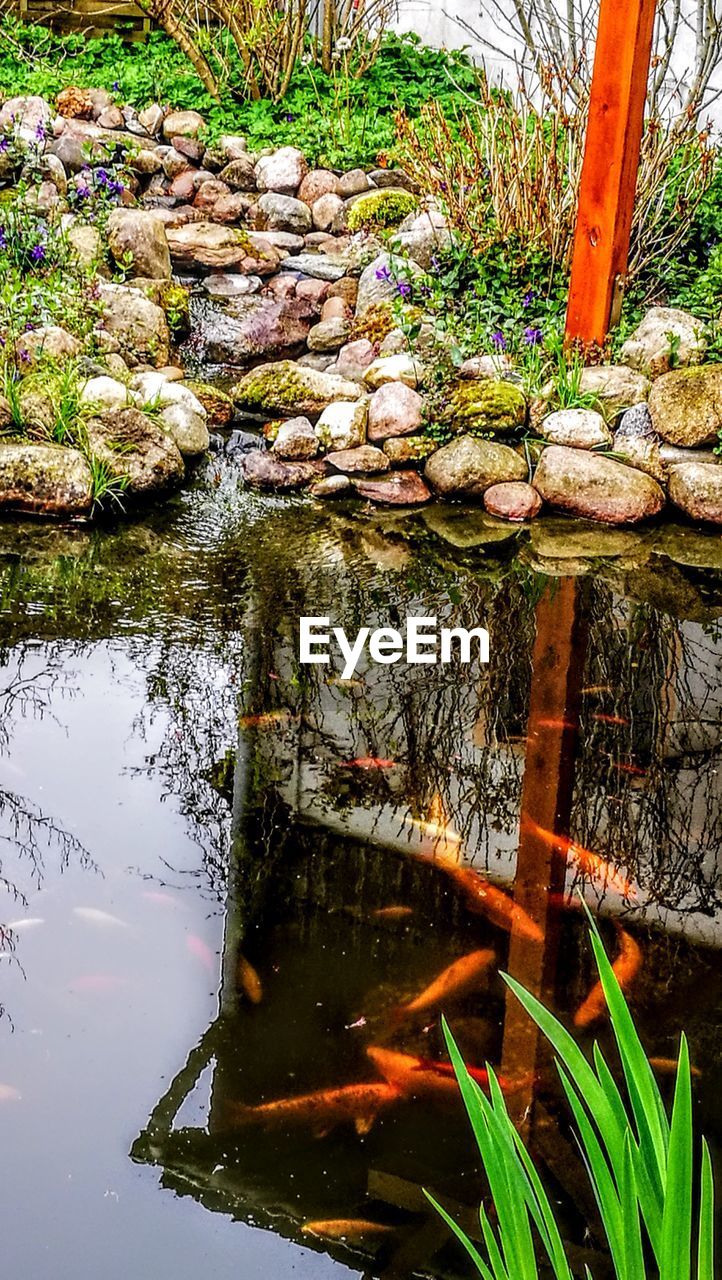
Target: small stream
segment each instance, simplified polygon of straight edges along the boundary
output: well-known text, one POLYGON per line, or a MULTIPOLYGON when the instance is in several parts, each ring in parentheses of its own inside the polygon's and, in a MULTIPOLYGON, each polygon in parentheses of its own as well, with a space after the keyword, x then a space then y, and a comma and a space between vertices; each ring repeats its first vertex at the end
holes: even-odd
POLYGON ((479 983, 453 996, 444 1010, 470 1064, 493 1063, 509 1083, 509 1107, 530 1119, 530 1144, 558 1201, 572 1259, 607 1274, 551 1061, 498 976, 506 969, 543 995, 587 1047, 608 1040, 604 1020, 581 1014, 595 979, 579 906, 581 894, 595 911, 611 954, 628 949, 627 992, 646 1046, 668 1088, 681 1029, 689 1034, 698 1117, 722 1176, 722 1112, 717 1084, 722 1057, 722 563, 718 537, 676 525, 648 531, 601 530, 550 518, 529 533, 457 507, 365 512, 357 502, 323 507, 307 498, 264 498, 242 488, 233 456, 216 453, 164 508, 92 530, 15 522, 0 525, 0 920, 13 927, 0 956, 0 1138, 6 1166, 0 1217, 5 1272, 19 1280, 194 1279, 456 1276, 471 1274, 423 1196, 429 1188, 470 1226, 484 1184, 460 1104, 438 1080, 370 1111, 281 1105, 301 1096, 385 1082, 378 1064, 444 1060, 437 1006, 413 1014, 403 1010, 449 964, 481 950, 489 959, 479 983), (340 666, 298 666, 297 629, 300 615, 328 615, 351 636, 362 626, 402 626, 407 616, 436 616, 444 626, 489 628, 490 665, 360 665, 351 680, 340 680, 340 666), (524 917, 478 908, 459 867, 514 895, 524 917), (377 1226, 308 1232, 303 1225, 340 1220, 377 1226), (561 819, 570 836, 562 857, 550 829, 561 819))

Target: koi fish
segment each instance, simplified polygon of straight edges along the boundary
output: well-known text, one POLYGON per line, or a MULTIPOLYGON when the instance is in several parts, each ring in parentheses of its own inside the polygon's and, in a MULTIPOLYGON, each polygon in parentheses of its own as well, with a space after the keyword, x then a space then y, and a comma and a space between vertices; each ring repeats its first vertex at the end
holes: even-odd
POLYGON ((192 934, 187 936, 186 941, 186 945, 187 949, 210 973, 214 973, 216 969, 216 958, 213 953, 204 941, 196 935, 192 934))
POLYGON ((382 920, 395 920, 407 918, 413 915, 413 908, 401 905, 393 905, 382 908, 375 909, 372 914, 374 918, 382 920))
POLYGON ((17 1101, 21 1100, 22 1095, 18 1089, 14 1086, 0 1083, 0 1103, 17 1101))
POLYGON ((265 729, 293 722, 300 718, 285 709, 279 709, 273 711, 251 715, 245 715, 239 718, 239 728, 254 728, 265 729))
POLYGON ((436 840, 442 840, 447 844, 456 846, 460 845, 460 836, 453 828, 449 817, 447 813, 440 793, 436 792, 433 797, 425 819, 404 818, 406 825, 412 826, 420 830, 422 834, 436 840))
POLYGON ((626 773, 633 776, 646 777, 647 775, 647 770, 634 764, 625 762, 612 762, 612 767, 618 771, 626 773))
POLYGON ((595 713, 592 718, 603 723, 615 726, 626 726, 629 724, 629 720, 616 715, 601 713, 595 713))
POLYGON ((464 897, 467 909, 473 913, 484 915, 496 926, 509 931, 515 929, 524 937, 537 942, 543 940, 540 928, 518 904, 506 893, 494 885, 473 868, 459 865, 442 859, 440 864, 458 885, 464 897))
POLYGON ((394 1228, 389 1225, 362 1219, 340 1219, 336 1220, 323 1220, 305 1223, 301 1228, 302 1233, 332 1240, 338 1240, 352 1244, 362 1244, 370 1237, 383 1236, 393 1232, 394 1228))
POLYGON ((142 897, 148 901, 161 906, 176 908, 179 904, 178 899, 169 894, 159 891, 143 891, 142 897))
POLYGON ((9 931, 14 932, 19 932, 35 928, 45 923, 44 919, 39 917, 27 917, 10 922, 3 927, 9 931))
POLYGON ((570 730, 578 728, 576 723, 565 719, 553 718, 545 718, 534 721, 534 726, 557 730, 570 730))
POLYGON ((358 1135, 363 1136, 369 1132, 381 1109, 398 1100, 399 1090, 390 1083, 371 1082, 351 1085, 278 1100, 255 1106, 234 1103, 230 1105, 235 1123, 243 1125, 261 1124, 265 1126, 280 1127, 297 1124, 310 1125, 321 1137, 340 1124, 353 1123, 358 1135))
POLYGON ((440 1008, 446 1003, 465 995, 479 986, 480 980, 495 962, 495 953, 490 948, 472 952, 459 958, 449 966, 427 987, 414 999, 396 1009, 394 1016, 395 1022, 440 1008))
MULTIPOLYGON (((459 1097, 459 1088, 452 1064, 440 1063, 372 1045, 367 1048, 367 1054, 385 1080, 406 1097, 433 1097, 443 1099, 455 1099, 459 1097)), ((526 1086, 530 1078, 512 1082, 500 1077, 500 1087, 506 1092, 514 1092, 526 1086)), ((488 1072, 483 1068, 470 1068, 470 1075, 481 1086, 488 1086, 488 1072)))
POLYGON ((522 826, 549 846, 556 849, 558 853, 576 863, 585 874, 603 881, 604 885, 615 889, 626 897, 636 897, 636 890, 632 882, 625 877, 606 860, 599 855, 574 842, 568 837, 543 828, 527 815, 522 818, 522 826))
MULTIPOLYGON (((676 1075, 678 1068, 678 1060, 662 1057, 649 1058, 649 1065, 659 1074, 666 1075, 676 1075)), ((690 1073, 692 1077, 699 1078, 702 1076, 701 1070, 690 1064, 690 1073)))
MULTIPOLYGON (((642 966, 643 954, 635 939, 624 929, 618 926, 619 951, 613 965, 613 970, 623 991, 628 988, 642 966)), ((576 1011, 573 1021, 576 1027, 585 1028, 593 1024, 607 1013, 607 1005, 601 981, 598 981, 593 987, 584 1001, 576 1011)))
POLYGON ((236 971, 237 986, 252 1004, 257 1005, 261 1003, 263 996, 262 984, 257 972, 243 954, 239 952, 236 971))
POLYGON ((396 767, 396 762, 390 759, 368 756, 339 762, 339 767, 346 768, 358 768, 366 770, 377 769, 384 769, 396 767))
POLYGON ((582 688, 581 693, 583 695, 594 695, 604 693, 609 693, 613 692, 611 686, 607 685, 593 685, 582 688))
POLYGON ((81 975, 70 983, 69 990, 73 992, 106 993, 110 991, 122 989, 129 985, 128 979, 115 975, 99 974, 81 975))
POLYGON ((126 929, 130 927, 127 923, 115 916, 100 909, 89 907, 75 907, 72 912, 79 918, 88 923, 96 925, 100 927, 110 927, 126 929))

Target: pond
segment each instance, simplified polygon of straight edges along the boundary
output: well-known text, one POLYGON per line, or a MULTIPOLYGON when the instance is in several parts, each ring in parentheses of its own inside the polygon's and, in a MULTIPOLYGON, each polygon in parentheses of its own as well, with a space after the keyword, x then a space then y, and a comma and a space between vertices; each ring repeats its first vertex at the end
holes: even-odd
POLYGON ((508 970, 553 1006, 586 1047, 607 1041, 580 904, 582 895, 596 914, 660 1078, 668 1082, 683 1027, 690 1038, 698 1115, 720 1169, 722 1118, 717 1082, 722 1052, 722 782, 722 582, 718 539, 681 527, 649 536, 548 521, 535 538, 461 508, 369 513, 243 492, 233 462, 215 457, 163 511, 95 531, 15 523, 0 527, 0 918, 11 927, 0 957, 0 1138, 6 1166, 0 1221, 7 1274, 65 1280, 214 1277, 461 1276, 470 1272, 423 1196, 428 1188, 470 1228, 483 1185, 472 1139, 447 1073, 438 1015, 443 1008, 469 1064, 494 1064, 560 1208, 574 1264, 606 1272, 549 1055, 498 974, 508 970), (449 627, 488 627, 490 665, 369 665, 342 681, 339 665, 298 666, 299 616, 328 616, 348 633, 430 614, 449 627))

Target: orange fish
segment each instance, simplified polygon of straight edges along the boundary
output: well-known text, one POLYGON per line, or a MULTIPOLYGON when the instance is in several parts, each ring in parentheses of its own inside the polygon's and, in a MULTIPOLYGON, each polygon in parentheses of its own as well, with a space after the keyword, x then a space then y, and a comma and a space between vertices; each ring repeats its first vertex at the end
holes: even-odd
MULTIPOLYGON (((366 1052, 377 1069, 387 1082, 406 1097, 434 1097, 444 1099, 455 1099, 459 1097, 459 1087, 451 1064, 439 1063, 371 1045, 366 1052)), ((527 1085, 529 1077, 523 1080, 511 1081, 499 1078, 500 1087, 506 1092, 513 1092, 527 1085)), ((484 1069, 470 1068, 470 1075, 481 1085, 488 1085, 488 1074, 484 1069)))
POLYGON ((351 1244, 361 1244, 372 1237, 383 1236, 395 1230, 389 1225, 362 1219, 340 1219, 336 1220, 322 1220, 305 1223, 300 1229, 304 1233, 332 1240, 339 1240, 351 1244))
POLYGON ((634 776, 647 777, 647 770, 634 764, 625 762, 612 762, 612 767, 618 771, 626 773, 634 776))
POLYGON ((534 726, 558 730, 567 730, 576 729, 577 725, 575 722, 563 719, 547 718, 534 721, 534 726))
POLYGON ((407 918, 413 915, 413 908, 401 905, 392 905, 382 908, 375 909, 372 914, 374 918, 384 920, 394 920, 407 918))
MULTIPOLYGON (((643 957, 641 949, 633 937, 618 925, 619 951, 613 965, 613 970, 623 991, 627 989, 641 968, 643 957)), ((575 1026, 585 1028, 593 1024, 607 1013, 607 1004, 601 982, 597 982, 575 1014, 573 1020, 575 1026)))
POLYGON ((560 854, 578 865, 583 872, 591 877, 602 880, 605 886, 612 887, 626 897, 636 897, 636 892, 633 883, 601 856, 587 849, 573 841, 568 837, 543 828, 527 815, 523 815, 521 822, 522 827, 542 840, 560 854))
POLYGON ((300 718, 285 709, 278 709, 269 712, 252 715, 245 715, 239 718, 239 727, 244 728, 258 728, 263 729, 293 722, 300 718))
POLYGON ((622 717, 615 715, 600 713, 594 713, 593 719, 606 724, 617 726, 625 726, 629 724, 628 720, 622 717))
POLYGON ((481 981, 495 961, 495 953, 489 949, 483 949, 462 956, 445 969, 416 998, 398 1007, 395 1013, 395 1020, 399 1021, 418 1014, 422 1014, 441 1009, 445 1004, 461 997, 478 988, 481 981))
MULTIPOLYGON (((649 1064, 657 1073, 665 1075, 676 1075, 678 1067, 678 1060, 661 1057, 649 1058, 649 1064)), ((702 1073, 700 1069, 694 1066, 690 1065, 690 1075, 697 1078, 701 1077, 702 1073)))
POLYGON ((390 759, 380 758, 371 756, 352 759, 352 760, 339 762, 339 767, 348 768, 358 768, 366 770, 377 769, 384 769, 396 767, 396 762, 390 759))
POLYGON ((542 935, 540 928, 510 896, 494 885, 473 868, 459 865, 442 859, 440 864, 457 884, 462 891, 467 909, 473 913, 484 915, 496 926, 509 931, 515 929, 523 936, 533 941, 541 941, 542 935))
POLYGON ((234 1120, 237 1124, 281 1127, 298 1124, 310 1126, 319 1136, 324 1136, 336 1126, 351 1122, 360 1136, 369 1132, 380 1110, 399 1099, 399 1091, 389 1083, 372 1082, 346 1086, 278 1100, 255 1106, 248 1106, 236 1103, 230 1104, 234 1120))
POLYGON ((425 819, 405 818, 406 824, 417 828, 426 836, 453 846, 459 846, 461 838, 452 826, 440 793, 436 792, 433 797, 425 819))
POLYGON ((583 695, 593 695, 603 693, 612 693, 612 688, 608 685, 595 685, 582 688, 581 693, 583 695))
POLYGON ((257 1005, 261 1003, 263 996, 262 984, 257 972, 243 954, 239 952, 236 971, 236 979, 238 988, 252 1004, 257 1005))

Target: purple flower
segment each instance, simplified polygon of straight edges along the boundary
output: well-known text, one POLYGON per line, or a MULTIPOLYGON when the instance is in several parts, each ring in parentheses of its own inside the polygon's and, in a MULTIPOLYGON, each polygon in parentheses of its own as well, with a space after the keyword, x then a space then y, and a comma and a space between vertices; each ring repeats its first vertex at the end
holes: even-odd
POLYGON ((491 341, 495 348, 500 351, 505 351, 507 348, 507 340, 502 331, 498 330, 491 334, 491 341))
POLYGON ((523 336, 525 343, 530 346, 534 346, 538 345, 542 342, 543 336, 542 330, 537 327, 529 326, 524 329, 523 336))
POLYGON ((121 86, 119 81, 114 81, 112 85, 112 89, 115 93, 116 92, 120 91, 121 86))
POLYGON ((77 198, 81 200, 89 199, 91 193, 89 187, 85 184, 78 186, 76 190, 77 192, 77 198))
POLYGON ((108 173, 104 168, 100 167, 95 172, 95 180, 97 185, 102 186, 106 185, 110 181, 108 173))
POLYGON ((391 272, 387 264, 375 270, 375 275, 378 280, 386 281, 390 281, 392 278, 391 272))
POLYGON ((532 289, 529 289, 522 299, 522 304, 524 308, 528 308, 536 298, 537 296, 536 292, 532 289))
POLYGON ((295 116, 292 112, 288 112, 285 117, 287 123, 291 123, 295 120, 295 116))
POLYGON ((412 289, 410 284, 405 281, 398 281, 396 285, 396 289, 399 295, 403 298, 410 296, 412 289))
POLYGON ((10 141, 7 136, 3 136, 0 140, 0 152, 5 152, 9 149, 10 145, 10 141))
POLYGON ((22 363, 27 363, 30 361, 30 353, 23 347, 19 352, 19 357, 22 363))
POLYGON ((0 225, 0 250, 6 250, 8 246, 7 238, 4 227, 0 225))
POLYGON ((434 272, 438 272, 440 269, 440 265, 438 257, 435 254, 431 256, 431 266, 434 272))
POLYGON ((30 254, 31 260, 36 263, 42 262, 45 258, 46 253, 45 246, 39 243, 31 249, 30 254))
POLYGON ((46 130, 45 125, 41 122, 39 122, 35 130, 35 137, 37 141, 44 141, 46 137, 46 130))
POLYGON ((114 196, 118 196, 123 192, 124 188, 123 184, 117 181, 110 181, 107 185, 107 190, 110 195, 114 196))

